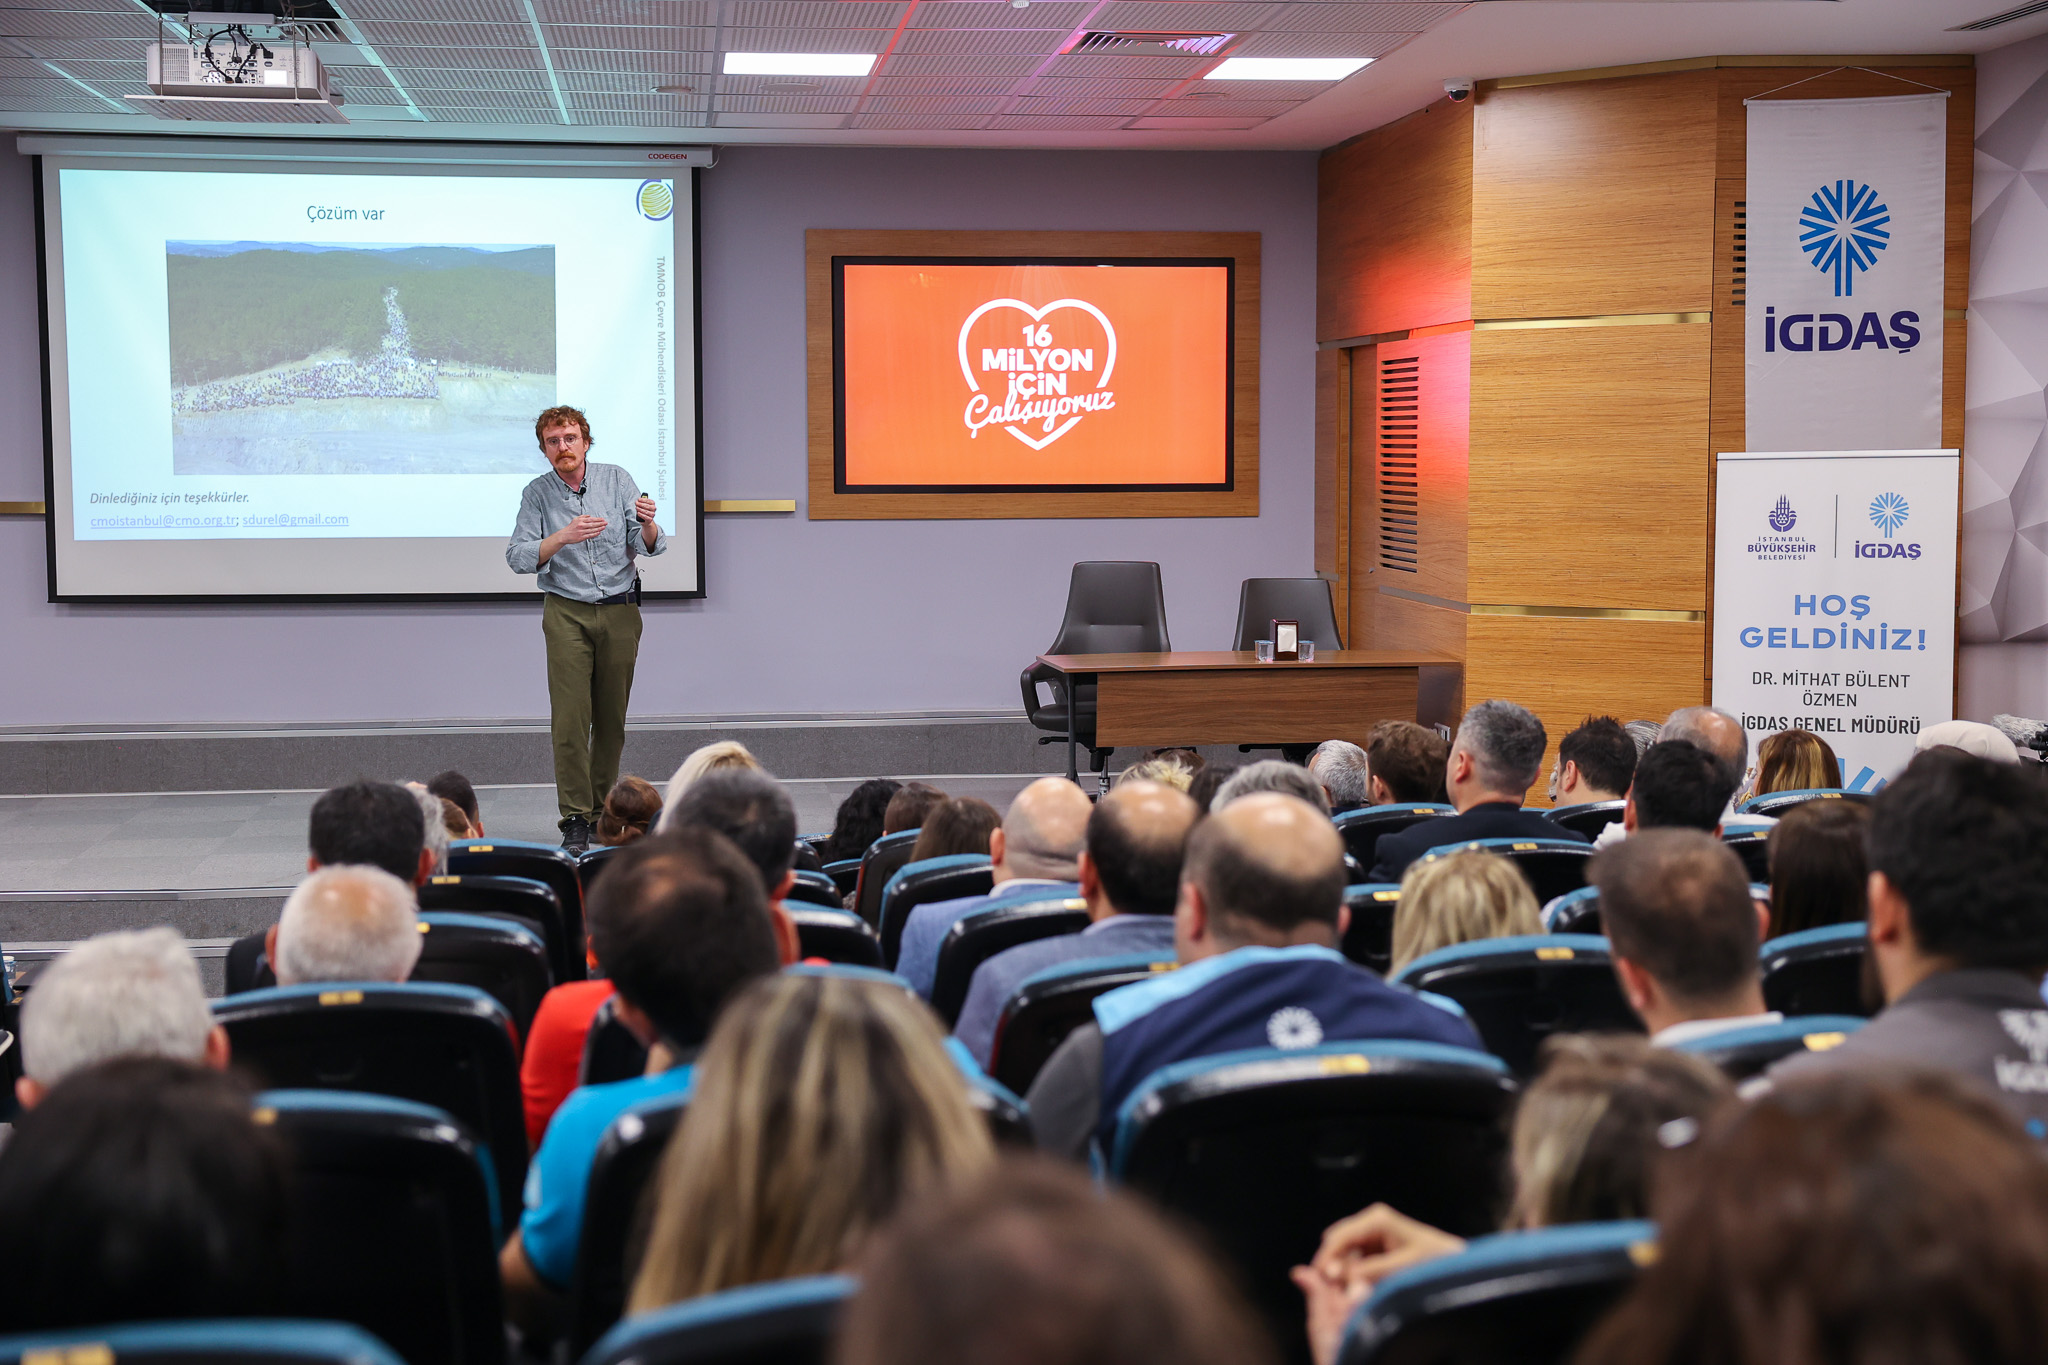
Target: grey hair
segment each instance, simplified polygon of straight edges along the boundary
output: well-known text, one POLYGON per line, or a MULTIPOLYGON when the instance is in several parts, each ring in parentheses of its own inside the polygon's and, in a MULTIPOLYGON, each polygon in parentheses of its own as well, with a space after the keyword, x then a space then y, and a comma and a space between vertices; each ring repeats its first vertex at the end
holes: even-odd
POLYGON ((1750 743, 1748 731, 1739 718, 1722 708, 1707 706, 1693 706, 1675 710, 1666 720, 1659 734, 1659 740, 1685 740, 1713 755, 1733 776, 1738 785, 1749 769, 1750 743), (1729 723, 1741 738, 1741 753, 1732 757, 1724 754, 1709 736, 1703 723, 1708 716, 1717 716, 1729 723))
POLYGON ((38 975, 20 1010, 25 1073, 45 1085, 53 1085, 78 1070, 116 1058, 155 1057, 201 1062, 214 1023, 196 964, 175 929, 159 927, 97 935, 56 960, 38 975))
POLYGON ((414 796, 421 809, 424 823, 424 847, 432 856, 432 868, 435 875, 446 874, 450 838, 443 815, 442 798, 429 791, 423 786, 408 784, 408 789, 414 796))
POLYGON ((1256 762, 1241 768, 1223 783, 1211 800, 1211 812, 1220 811, 1238 797, 1259 793, 1275 792, 1299 798, 1325 815, 1329 815, 1330 803, 1321 785, 1308 769, 1285 761, 1268 759, 1256 762))
POLYGON ((1310 758, 1307 769, 1325 789, 1332 804, 1363 805, 1368 799, 1368 760, 1366 751, 1350 741, 1330 740, 1320 744, 1310 758))
POLYGON ((1524 792, 1537 781, 1547 744, 1547 733, 1540 719, 1525 708, 1506 700, 1492 699, 1473 706, 1463 716, 1454 745, 1471 756, 1483 782, 1492 790, 1524 792))
POLYGON ((339 981, 406 981, 422 950, 417 910, 412 889, 382 869, 357 864, 323 867, 302 880, 287 899, 277 926, 275 973, 281 985, 339 981))

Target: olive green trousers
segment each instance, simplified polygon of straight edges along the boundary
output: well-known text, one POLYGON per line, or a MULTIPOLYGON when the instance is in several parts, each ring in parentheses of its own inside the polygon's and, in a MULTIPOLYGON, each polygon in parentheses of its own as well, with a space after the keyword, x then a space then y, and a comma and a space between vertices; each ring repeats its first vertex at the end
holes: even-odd
POLYGON ((577 815, 594 821, 618 775, 628 706, 643 621, 638 604, 599 605, 579 602, 550 593, 544 595, 543 624, 551 708, 551 732, 559 811, 564 822, 577 815))

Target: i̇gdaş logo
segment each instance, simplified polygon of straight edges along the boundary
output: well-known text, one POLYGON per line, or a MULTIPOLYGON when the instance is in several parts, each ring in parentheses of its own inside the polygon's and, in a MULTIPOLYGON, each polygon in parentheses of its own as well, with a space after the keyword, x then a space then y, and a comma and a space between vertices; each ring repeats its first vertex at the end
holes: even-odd
POLYGON ((1010 297, 979 304, 962 323, 957 344, 960 367, 972 394, 962 417, 973 438, 985 427, 1000 427, 1034 450, 1043 450, 1076 426, 1087 414, 1115 408, 1114 393, 1109 387, 1117 356, 1116 330, 1101 309, 1083 300, 1065 297, 1038 308, 1010 297), (1019 323, 1013 333, 984 327, 970 343, 970 334, 991 315, 1001 321, 1006 312, 1019 323))

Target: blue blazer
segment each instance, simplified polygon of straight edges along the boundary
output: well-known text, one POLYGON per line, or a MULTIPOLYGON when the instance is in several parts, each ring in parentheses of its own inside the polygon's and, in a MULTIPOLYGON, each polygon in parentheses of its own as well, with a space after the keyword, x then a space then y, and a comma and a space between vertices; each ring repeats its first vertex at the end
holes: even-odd
POLYGON ((1425 820, 1404 830, 1381 836, 1376 849, 1376 862, 1368 877, 1368 881, 1397 883, 1409 865, 1433 847, 1492 838, 1542 838, 1588 842, 1585 836, 1549 820, 1540 811, 1526 810, 1504 801, 1477 804, 1461 814, 1425 820))

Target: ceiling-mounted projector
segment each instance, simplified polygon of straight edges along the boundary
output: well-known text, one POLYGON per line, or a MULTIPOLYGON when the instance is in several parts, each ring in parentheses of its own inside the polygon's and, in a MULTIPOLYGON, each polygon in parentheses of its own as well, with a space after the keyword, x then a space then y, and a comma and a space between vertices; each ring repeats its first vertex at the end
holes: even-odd
POLYGON ((270 14, 193 11, 184 16, 182 40, 166 27, 171 16, 160 15, 159 40, 147 48, 145 82, 152 94, 128 97, 156 117, 192 121, 275 122, 346 122, 339 108, 342 100, 306 39, 289 20, 270 14))

